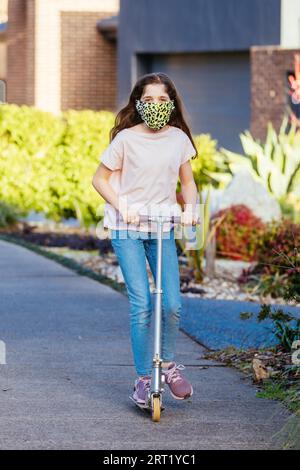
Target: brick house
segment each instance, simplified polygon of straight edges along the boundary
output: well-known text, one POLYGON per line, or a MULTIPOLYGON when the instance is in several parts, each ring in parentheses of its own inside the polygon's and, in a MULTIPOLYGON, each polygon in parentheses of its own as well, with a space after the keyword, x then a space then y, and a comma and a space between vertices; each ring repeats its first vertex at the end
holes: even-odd
POLYGON ((286 72, 294 68, 294 55, 300 52, 300 0, 189 0, 185 2, 177 0, 146 0, 34 0, 8 0, 8 26, 0 28, 0 79, 6 81, 6 102, 33 105, 55 113, 68 109, 107 109, 115 112, 127 102, 129 92, 138 77, 144 73, 162 71, 170 75, 184 101, 187 115, 193 133, 208 132, 222 145, 233 150, 240 150, 239 133, 248 128, 256 137, 264 138, 267 120, 271 120, 277 129, 287 108, 286 72))
POLYGON ((0 0, 0 103, 5 101, 6 71, 6 67, 7 61, 6 57, 7 45, 6 37, 7 21, 7 0, 0 0))

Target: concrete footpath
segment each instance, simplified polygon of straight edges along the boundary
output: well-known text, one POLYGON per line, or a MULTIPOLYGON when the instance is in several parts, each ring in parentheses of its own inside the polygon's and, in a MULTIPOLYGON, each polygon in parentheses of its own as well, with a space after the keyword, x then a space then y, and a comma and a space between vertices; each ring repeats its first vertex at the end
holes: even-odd
POLYGON ((281 448, 278 433, 291 415, 281 403, 256 397, 256 388, 239 372, 220 363, 203 359, 203 348, 180 331, 177 349, 177 363, 182 363, 187 367, 183 372, 191 381, 194 387, 194 395, 187 401, 178 401, 172 398, 167 387, 164 396, 165 409, 159 423, 152 422, 150 416, 136 407, 128 398, 132 390, 135 377, 129 332, 129 304, 126 296, 98 282, 77 274, 55 262, 22 247, 0 240, 0 339, 6 344, 6 364, 0 365, 0 449, 177 449, 262 449, 281 448))

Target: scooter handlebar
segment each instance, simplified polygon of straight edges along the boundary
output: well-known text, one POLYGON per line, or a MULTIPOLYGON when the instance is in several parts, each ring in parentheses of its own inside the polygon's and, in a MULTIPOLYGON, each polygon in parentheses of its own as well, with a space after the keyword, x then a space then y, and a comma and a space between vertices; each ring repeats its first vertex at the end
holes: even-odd
MULTIPOLYGON (((153 216, 149 215, 139 214, 139 222, 142 223, 147 223, 151 221, 157 221, 158 219, 158 217, 163 217, 163 218, 165 222, 169 222, 177 224, 180 224, 181 222, 181 216, 172 215, 170 216, 163 216, 165 215, 159 216, 153 216)), ((119 220, 123 222, 124 221, 122 216, 120 212, 119 214, 119 220)), ((198 219, 197 224, 200 224, 200 220, 199 221, 198 219)))
MULTIPOLYGON (((173 216, 163 216, 165 222, 166 221, 176 223, 181 223, 181 217, 172 215, 173 216)), ((146 223, 151 221, 151 216, 145 215, 141 214, 143 215, 139 215, 139 220, 141 223, 146 222, 146 223)), ((153 218, 154 222, 155 221, 157 220, 155 215, 153 218)))

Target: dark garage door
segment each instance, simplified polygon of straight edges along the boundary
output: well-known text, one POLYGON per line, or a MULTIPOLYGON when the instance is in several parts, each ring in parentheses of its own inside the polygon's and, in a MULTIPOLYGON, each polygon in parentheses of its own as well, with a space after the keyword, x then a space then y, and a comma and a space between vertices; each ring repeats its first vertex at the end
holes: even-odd
POLYGON ((239 137, 239 133, 250 127, 250 80, 249 57, 248 52, 217 52, 213 53, 181 54, 161 54, 148 56, 148 60, 143 59, 147 65, 147 71, 160 71, 169 75, 174 81, 178 91, 182 96, 193 134, 204 133, 210 133, 213 138, 218 140, 218 145, 236 151, 241 151, 242 149, 239 137))

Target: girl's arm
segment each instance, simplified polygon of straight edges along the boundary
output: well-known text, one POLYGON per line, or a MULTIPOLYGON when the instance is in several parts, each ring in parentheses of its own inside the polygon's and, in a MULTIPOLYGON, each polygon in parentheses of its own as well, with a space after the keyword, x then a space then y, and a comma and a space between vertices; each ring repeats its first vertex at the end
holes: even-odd
POLYGON ((100 163, 94 176, 92 181, 92 185, 101 196, 115 208, 119 211, 119 197, 110 184, 108 180, 113 172, 113 170, 111 170, 107 167, 104 164, 100 163))
POLYGON ((197 187, 195 182, 191 165, 189 160, 180 166, 179 172, 179 176, 181 184, 181 194, 184 204, 184 211, 182 214, 182 222, 185 224, 196 224, 199 220, 199 216, 196 210, 197 198, 198 194, 197 187))
POLYGON ((107 167, 101 162, 92 180, 92 185, 100 195, 116 209, 120 212, 122 216, 125 223, 139 223, 139 217, 136 210, 127 207, 127 201, 118 196, 110 184, 109 179, 113 171, 107 167))

